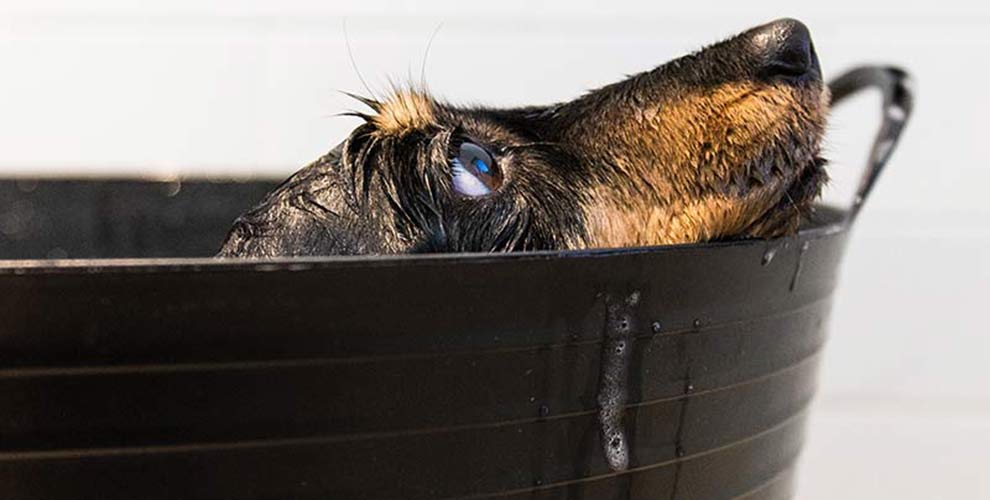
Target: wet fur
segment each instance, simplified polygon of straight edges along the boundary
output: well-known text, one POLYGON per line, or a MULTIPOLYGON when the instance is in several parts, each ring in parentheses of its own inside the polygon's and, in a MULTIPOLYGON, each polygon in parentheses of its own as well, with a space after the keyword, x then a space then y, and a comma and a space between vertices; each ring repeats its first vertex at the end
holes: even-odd
POLYGON ((537 250, 672 244, 742 237, 772 237, 793 232, 807 215, 825 177, 818 144, 824 131, 828 97, 819 75, 786 80, 764 76, 750 48, 752 35, 747 33, 558 105, 512 109, 462 108, 445 104, 421 90, 404 89, 382 100, 361 99, 371 111, 356 114, 365 120, 340 146, 296 174, 236 222, 219 255, 262 257, 297 255, 537 250), (449 161, 458 142, 471 139, 491 151, 506 177, 502 187, 487 197, 469 199, 452 191, 449 161))

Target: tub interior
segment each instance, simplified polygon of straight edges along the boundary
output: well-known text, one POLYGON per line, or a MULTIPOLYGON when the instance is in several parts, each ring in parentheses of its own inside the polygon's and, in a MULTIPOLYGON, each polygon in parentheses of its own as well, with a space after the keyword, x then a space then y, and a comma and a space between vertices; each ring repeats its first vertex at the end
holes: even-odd
MULTIPOLYGON (((257 203, 282 180, 273 178, 237 179, 53 179, 0 179, 0 260, 114 259, 197 258, 214 256, 236 217, 257 203)), ((833 227, 841 223, 845 212, 821 205, 813 228, 833 227)))
POLYGON ((4 179, 0 181, 0 259, 66 259, 201 257, 212 256, 217 251, 233 221, 238 215, 260 200, 280 182, 274 179, 234 180, 183 179, 179 180, 107 179, 4 179))

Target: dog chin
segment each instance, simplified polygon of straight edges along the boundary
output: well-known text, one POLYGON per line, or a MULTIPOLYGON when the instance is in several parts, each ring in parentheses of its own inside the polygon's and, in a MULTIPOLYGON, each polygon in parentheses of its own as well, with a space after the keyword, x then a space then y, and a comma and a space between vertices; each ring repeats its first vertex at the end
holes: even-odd
POLYGON ((799 173, 785 189, 777 202, 767 208, 761 217, 754 222, 745 232, 747 236, 757 238, 773 238, 793 234, 797 232, 801 225, 814 211, 814 203, 818 198, 822 188, 829 180, 825 168, 827 161, 817 156, 799 169, 799 173))

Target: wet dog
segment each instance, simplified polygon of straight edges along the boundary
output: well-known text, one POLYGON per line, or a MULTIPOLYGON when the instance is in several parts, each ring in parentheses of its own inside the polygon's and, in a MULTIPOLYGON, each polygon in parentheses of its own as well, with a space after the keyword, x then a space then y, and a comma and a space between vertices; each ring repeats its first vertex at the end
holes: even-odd
POLYGON ((364 120, 341 145, 291 177, 257 206, 237 219, 221 250, 221 257, 265 257, 311 255, 548 250, 671 244, 745 237, 767 238, 793 233, 807 216, 826 176, 818 152, 828 109, 828 94, 808 29, 797 20, 783 18, 565 103, 510 109, 466 108, 448 105, 417 89, 399 90, 383 100, 360 98, 372 111, 356 114, 364 120))

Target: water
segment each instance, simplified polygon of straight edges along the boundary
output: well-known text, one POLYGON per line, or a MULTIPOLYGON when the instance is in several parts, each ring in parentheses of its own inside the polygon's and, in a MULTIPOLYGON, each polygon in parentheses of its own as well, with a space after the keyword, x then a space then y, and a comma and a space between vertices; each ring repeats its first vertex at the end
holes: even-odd
POLYGON ((163 189, 165 197, 169 197, 170 198, 178 195, 182 188, 182 184, 180 180, 172 180, 164 183, 164 187, 163 189))
POLYGON ((810 247, 810 242, 804 241, 800 247, 790 285, 789 289, 792 293, 796 289, 802 269, 804 255, 810 247))
POLYGON ((610 295, 606 297, 607 315, 602 352, 602 368, 597 399, 599 406, 599 419, 601 426, 603 450, 606 461, 613 471, 622 471, 628 468, 629 460, 628 441, 623 424, 624 408, 628 399, 628 382, 630 361, 632 350, 631 345, 634 328, 632 310, 639 302, 639 293, 635 292, 618 301, 610 295))
POLYGON ((778 248, 773 247, 769 247, 765 252, 762 258, 761 265, 766 266, 770 264, 775 256, 778 248))
POLYGON ((538 410, 538 414, 539 418, 544 419, 549 415, 550 411, 548 406, 543 405, 541 406, 540 406, 538 410))

